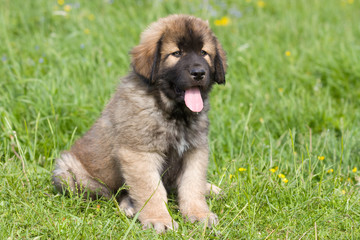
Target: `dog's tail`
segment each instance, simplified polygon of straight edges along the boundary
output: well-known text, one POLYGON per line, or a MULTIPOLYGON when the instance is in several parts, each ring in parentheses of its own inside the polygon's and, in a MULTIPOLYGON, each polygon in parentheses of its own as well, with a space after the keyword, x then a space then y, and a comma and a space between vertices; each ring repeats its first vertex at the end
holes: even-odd
POLYGON ((60 158, 56 159, 56 163, 52 178, 52 182, 58 191, 64 194, 77 194, 81 195, 84 193, 88 193, 90 197, 94 199, 100 196, 103 196, 107 198, 111 198, 111 193, 106 186, 95 179, 90 175, 80 162, 73 154, 67 152, 62 154, 61 154, 60 158))
POLYGON ((83 168, 80 162, 70 153, 64 153, 59 157, 61 158, 56 159, 56 163, 54 171, 53 170, 52 182, 57 190, 62 193, 69 193, 69 191, 73 192, 74 194, 76 191, 76 177, 75 172, 79 172, 79 170, 83 168))

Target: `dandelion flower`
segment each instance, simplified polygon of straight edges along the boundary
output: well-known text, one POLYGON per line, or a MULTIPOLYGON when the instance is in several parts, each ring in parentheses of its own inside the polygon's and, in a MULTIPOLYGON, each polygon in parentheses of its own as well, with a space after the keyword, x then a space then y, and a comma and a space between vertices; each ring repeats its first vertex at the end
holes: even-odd
POLYGON ((282 179, 286 178, 285 177, 285 175, 283 174, 279 174, 278 177, 282 179))
POLYGON ((318 156, 318 160, 322 161, 326 158, 324 156, 318 156))
POLYGON ((257 2, 257 6, 260 8, 264 8, 266 4, 264 1, 261 0, 257 2))
POLYGON ((217 26, 225 26, 230 24, 230 18, 226 16, 224 17, 223 17, 220 19, 214 21, 214 24, 217 26))
POLYGON ((246 171, 246 168, 239 168, 238 171, 242 172, 246 171))
POLYGON ((335 171, 332 169, 330 169, 326 172, 329 173, 333 173, 335 171))
POLYGON ((287 50, 286 52, 285 50, 285 54, 287 57, 291 56, 291 52, 287 50))
POLYGON ((284 183, 288 183, 288 179, 287 178, 283 178, 282 180, 284 183))
POLYGON ((64 9, 66 12, 70 12, 71 10, 71 6, 70 5, 66 5, 65 4, 64 9))
POLYGON ((84 28, 84 33, 88 35, 89 33, 90 35, 90 31, 87 27, 85 30, 84 28))
POLYGON ((89 14, 88 17, 89 20, 92 21, 96 18, 95 17, 94 14, 89 14))
POLYGON ((64 4, 64 0, 57 0, 58 5, 62 6, 64 4))
POLYGON ((229 179, 232 179, 234 175, 230 174, 229 177, 229 179))

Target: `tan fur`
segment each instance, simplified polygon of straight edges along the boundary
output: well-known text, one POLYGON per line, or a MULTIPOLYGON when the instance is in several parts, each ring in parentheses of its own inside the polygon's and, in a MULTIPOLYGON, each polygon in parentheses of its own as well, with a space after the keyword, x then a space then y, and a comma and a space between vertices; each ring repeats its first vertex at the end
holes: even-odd
POLYGON ((177 229, 178 225, 171 217, 167 209, 167 192, 173 189, 177 189, 180 210, 185 218, 191 221, 204 221, 210 226, 217 223, 217 216, 209 210, 205 196, 211 192, 218 193, 220 189, 208 183, 206 179, 209 152, 207 139, 209 122, 207 115, 209 108, 208 98, 204 98, 204 109, 198 113, 191 113, 183 104, 181 111, 176 109, 180 104, 157 88, 156 82, 161 80, 154 78, 155 84, 151 85, 152 75, 172 67, 176 67, 180 59, 168 54, 179 50, 177 43, 182 34, 187 34, 186 29, 190 27, 203 40, 203 48, 209 55, 203 56, 214 76, 224 77, 218 83, 224 83, 226 66, 225 52, 209 28, 208 23, 194 17, 182 15, 172 15, 152 24, 141 36, 140 44, 131 51, 133 71, 123 78, 115 94, 103 111, 101 116, 86 134, 76 142, 69 152, 63 153, 57 161, 53 176, 53 183, 59 191, 80 194, 87 193, 94 198, 101 196, 108 198, 126 184, 130 189, 121 191, 118 197, 119 205, 128 217, 140 211, 139 220, 145 227, 154 227, 159 233, 168 229, 177 229), (218 56, 217 67, 214 62, 218 56), (179 115, 179 111, 185 116, 179 115))
POLYGON ((132 55, 132 63, 136 71, 145 77, 149 78, 152 64, 153 64, 152 60, 156 50, 156 44, 163 35, 167 33, 171 35, 168 39, 169 42, 175 43, 179 37, 179 35, 183 34, 185 28, 184 25, 183 17, 191 21, 195 22, 196 31, 201 33, 204 38, 205 45, 204 47, 213 57, 215 54, 215 50, 217 49, 222 59, 224 59, 223 63, 223 67, 226 72, 227 65, 225 60, 226 58, 225 53, 219 42, 215 38, 215 47, 213 41, 214 34, 210 31, 208 23, 198 18, 192 16, 176 15, 172 15, 168 17, 163 18, 152 24, 142 33, 141 37, 140 44, 133 49, 131 53, 132 55))

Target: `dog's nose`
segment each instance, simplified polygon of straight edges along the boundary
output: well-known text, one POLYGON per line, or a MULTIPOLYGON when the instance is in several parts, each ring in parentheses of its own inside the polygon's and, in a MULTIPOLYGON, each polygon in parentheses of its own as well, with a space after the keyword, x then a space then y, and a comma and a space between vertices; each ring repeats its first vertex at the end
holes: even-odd
POLYGON ((194 80, 202 80, 204 78, 205 74, 205 70, 201 68, 194 68, 192 69, 191 69, 190 73, 194 80))

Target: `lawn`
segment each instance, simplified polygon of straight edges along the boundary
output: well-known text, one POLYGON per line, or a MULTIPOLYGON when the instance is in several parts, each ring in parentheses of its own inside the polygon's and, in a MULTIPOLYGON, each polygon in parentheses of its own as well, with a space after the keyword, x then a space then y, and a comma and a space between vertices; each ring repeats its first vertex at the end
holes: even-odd
POLYGON ((0 0, 0 239, 360 239, 360 29, 359 24, 360 2, 355 0, 270 0, 266 1, 248 0, 234 1, 111 0, 88 1, 36 0, 29 1, 11 0, 0 0), (228 62, 227 82, 225 86, 215 86, 211 95, 210 160, 208 180, 224 189, 222 195, 208 199, 209 206, 220 218, 219 224, 212 229, 204 229, 201 224, 192 224, 183 220, 177 206, 176 196, 170 196, 170 213, 180 224, 179 231, 158 235, 152 230, 142 230, 140 222, 128 218, 118 210, 116 202, 107 200, 85 201, 76 196, 64 196, 56 192, 50 181, 55 158, 90 128, 111 96, 120 80, 130 69, 129 50, 138 43, 140 34, 148 24, 172 13, 186 13, 207 19, 227 52, 228 62))

